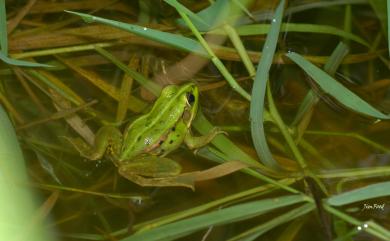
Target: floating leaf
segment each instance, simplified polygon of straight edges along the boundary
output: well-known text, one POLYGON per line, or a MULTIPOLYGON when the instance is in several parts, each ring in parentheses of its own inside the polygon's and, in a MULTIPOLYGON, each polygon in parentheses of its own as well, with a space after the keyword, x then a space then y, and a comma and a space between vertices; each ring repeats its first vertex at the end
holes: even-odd
POLYGON ((324 92, 329 94, 341 103, 347 107, 357 112, 373 117, 383 119, 390 119, 390 116, 382 113, 363 100, 345 87, 325 72, 313 64, 306 60, 300 55, 291 51, 290 53, 285 54, 303 69, 321 88, 324 92))
MULTIPOLYGON (((282 23, 280 32, 293 32, 312 33, 334 35, 347 39, 349 39, 368 47, 370 45, 366 41, 359 37, 351 33, 345 31, 333 26, 314 24, 289 23, 288 23, 282 23)), ((237 33, 242 36, 250 36, 254 35, 267 34, 271 28, 270 24, 253 24, 249 25, 240 26, 236 28, 237 33)), ((221 29, 216 31, 213 31, 213 33, 222 33, 221 29)))
POLYGON ((266 41, 264 45, 261 59, 258 65, 257 71, 252 90, 252 99, 250 107, 250 112, 251 130, 252 138, 257 154, 263 163, 274 169, 280 169, 279 165, 273 157, 270 151, 266 140, 263 121, 264 117, 264 102, 266 87, 268 80, 270 67, 271 67, 276 47, 281 24, 282 20, 285 1, 281 0, 276 10, 271 26, 270 31, 267 36, 266 41))
POLYGON ((176 238, 182 237, 190 233, 215 225, 220 225, 226 223, 230 223, 254 217, 275 209, 281 207, 287 206, 307 200, 306 197, 302 195, 290 195, 276 198, 265 199, 258 201, 249 202, 214 211, 197 216, 172 223, 139 233, 134 234, 121 240, 123 241, 148 240, 148 241, 163 240, 172 240, 176 238))
MULTIPOLYGON (((240 16, 238 12, 244 11, 248 14, 250 14, 246 7, 252 0, 229 1, 225 0, 217 0, 208 7, 202 10, 195 14, 193 13, 185 12, 199 31, 208 31, 213 28, 226 23, 235 23, 236 17, 240 16)), ((179 10, 178 4, 179 5, 183 6, 175 0, 164 0, 179 10)), ((182 19, 177 22, 183 26, 185 25, 182 19)), ((182 7, 179 8, 183 9, 182 7)))
POLYGON ((369 199, 381 197, 390 196, 390 181, 386 181, 388 182, 383 182, 370 185, 340 194, 332 197, 327 200, 327 202, 331 205, 335 206, 339 206, 352 203, 369 199))
POLYGON ((50 65, 49 65, 32 62, 19 60, 13 59, 8 57, 2 52, 0 52, 0 59, 2 60, 6 63, 12 65, 22 66, 29 67, 54 67, 50 65))
POLYGON ((204 57, 209 57, 209 56, 200 44, 196 41, 190 38, 185 37, 177 34, 173 34, 152 29, 140 26, 129 24, 107 19, 102 18, 87 14, 79 13, 78 12, 66 11, 66 12, 77 15, 83 18, 83 20, 89 23, 93 22, 97 22, 121 29, 157 42, 165 44, 176 48, 195 53, 204 57))
POLYGON ((12 65, 22 66, 29 67, 53 67, 49 65, 36 63, 32 62, 13 59, 8 57, 8 48, 7 29, 6 10, 5 5, 5 1, 1 0, 0 5, 0 59, 4 61, 6 63, 12 65))

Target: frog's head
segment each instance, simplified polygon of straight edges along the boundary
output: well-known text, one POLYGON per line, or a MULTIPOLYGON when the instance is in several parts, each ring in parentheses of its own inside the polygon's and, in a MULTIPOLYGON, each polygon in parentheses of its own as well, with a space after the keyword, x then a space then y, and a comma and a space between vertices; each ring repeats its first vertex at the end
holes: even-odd
POLYGON ((186 104, 185 111, 183 115, 183 119, 187 124, 190 127, 191 123, 195 116, 198 108, 199 98, 199 91, 197 86, 193 83, 187 83, 189 84, 182 85, 179 89, 179 90, 181 97, 186 104))
MULTIPOLYGON (((151 112, 156 111, 160 113, 161 109, 171 106, 175 106, 175 110, 178 114, 177 118, 181 118, 189 127, 191 123, 195 116, 198 108, 198 100, 199 94, 198 87, 193 83, 187 83, 181 86, 175 85, 169 85, 165 87, 162 91, 160 96, 156 102, 151 112)), ((171 110, 171 114, 173 113, 171 110)))
POLYGON ((180 87, 179 92, 185 94, 185 98, 188 105, 193 106, 197 105, 198 103, 198 98, 199 94, 198 87, 193 83, 189 83, 180 87))
POLYGON ((163 98, 169 99, 176 98, 175 96, 179 96, 184 95, 182 94, 188 95, 188 102, 191 103, 197 100, 194 98, 198 96, 198 87, 194 84, 196 83, 188 83, 181 86, 175 85, 169 85, 163 88, 160 97, 163 98))

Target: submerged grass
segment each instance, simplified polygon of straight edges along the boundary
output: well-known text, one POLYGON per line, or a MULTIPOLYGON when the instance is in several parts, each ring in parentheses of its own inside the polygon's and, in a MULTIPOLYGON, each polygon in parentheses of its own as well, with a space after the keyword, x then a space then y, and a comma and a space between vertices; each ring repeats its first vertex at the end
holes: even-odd
POLYGON ((285 54, 307 72, 311 78, 319 85, 324 92, 330 95, 347 107, 355 111, 366 115, 372 117, 382 119, 390 119, 390 115, 386 115, 382 113, 370 105, 365 101, 360 98, 351 91, 346 88, 330 76, 323 71, 304 59, 303 57, 296 53, 293 52, 285 54))
MULTIPOLYGON (((314 33, 320 34, 335 35, 344 38, 352 40, 365 46, 369 48, 369 44, 363 39, 355 35, 332 26, 328 26, 315 24, 298 24, 290 23, 288 24, 282 24, 280 30, 282 32, 291 32, 314 33)), ((269 33, 270 29, 272 25, 268 24, 254 24, 252 25, 246 25, 237 27, 236 32, 241 36, 249 36, 265 34, 269 33)), ((221 30, 213 32, 216 33, 221 33, 221 30)))
POLYGON ((186 219, 152 229, 146 232, 137 233, 127 238, 123 239, 124 241, 143 240, 159 240, 174 239, 185 236, 190 232, 193 232, 211 226, 215 226, 227 223, 231 223, 250 218, 252 218, 278 208, 291 205, 300 202, 307 201, 304 195, 293 195, 291 196, 282 196, 275 199, 266 199, 244 203, 210 212, 192 218, 186 219))
MULTIPOLYGON (((389 47, 384 1, 358 0, 323 1, 286 6, 286 1, 270 1, 275 11, 258 11, 259 6, 248 5, 249 1, 204 1, 185 6, 174 0, 170 0, 161 5, 146 1, 139 8, 121 1, 105 1, 57 2, 48 9, 39 1, 30 1, 25 6, 13 5, 6 9, 4 0, 0 3, 0 58, 6 63, 1 70, 0 100, 13 120, 28 160, 32 186, 43 190, 48 198, 32 219, 35 223, 54 211, 56 219, 50 219, 50 227, 56 227, 61 237, 91 240, 169 240, 191 236, 196 239, 221 238, 213 236, 213 227, 245 223, 244 227, 221 237, 225 240, 255 240, 285 223, 290 224, 280 235, 272 233, 272 237, 297 239, 300 232, 312 232, 304 227, 315 211, 323 224, 327 225, 323 211, 345 227, 333 234, 335 240, 360 235, 360 229, 380 239, 389 240, 390 235, 383 217, 365 219, 349 212, 344 205, 354 206, 363 212, 361 204, 390 196, 387 166, 369 165, 359 160, 374 155, 388 166, 389 147, 381 133, 388 131, 388 115, 385 107, 388 99, 381 89, 389 88, 388 75, 388 58, 383 55, 389 47), (215 162, 241 161, 247 164, 242 173, 222 180, 197 184, 197 191, 191 193, 181 189, 156 189, 140 188, 119 177, 110 163, 83 163, 64 138, 77 134, 90 144, 94 141, 94 130, 103 125, 119 125, 132 122, 138 113, 147 113, 149 104, 160 93, 162 84, 195 81, 201 88, 201 109, 192 124, 199 133, 205 134, 216 125, 230 126, 229 136, 220 135, 198 153, 204 159, 215 162), (294 46, 294 35, 302 42, 302 34, 339 37, 346 42, 313 43, 306 39, 304 47, 294 46), (361 24, 354 24, 362 10, 370 14, 380 23, 379 33, 361 24), (333 22, 322 16, 339 9, 346 14, 344 30, 332 26, 333 22), (359 85, 341 84, 336 71, 342 64, 346 79, 365 73, 359 85), (159 20, 165 17, 161 15, 151 22, 157 7, 167 8, 182 19, 159 20), (305 11, 320 13, 317 21, 294 22, 296 16, 305 11), (324 103, 333 103, 347 107, 342 113, 329 113, 324 103), (62 16, 63 21, 50 23, 43 21, 52 17, 50 10, 62 16), (192 75, 181 74, 197 66, 197 57, 204 65, 192 75), (300 83, 302 76, 294 74, 300 69, 308 75, 309 84, 300 83), (79 16, 92 26, 79 26, 71 14, 79 16), (360 151, 339 157, 338 152, 348 150, 350 145, 360 151), (361 70, 369 59, 378 72, 361 70), (358 115, 382 120, 378 123, 362 122, 358 115), (314 179, 324 194, 309 185, 308 176, 314 179), (216 35, 229 37, 218 42, 209 41, 216 35), (81 206, 80 212, 64 207, 81 206), (359 9, 370 4, 374 11, 359 9), (292 17, 292 22, 283 22, 284 16, 292 17), (12 24, 7 31, 6 15, 12 24), (252 24, 262 19, 271 23, 252 24), (313 193, 307 193, 301 184, 305 185, 313 193), (359 69, 349 63, 359 63, 359 69), (328 185, 329 179, 337 185, 328 185), (34 70, 26 67, 42 67, 34 70), (61 13, 64 8, 72 10, 61 13), (47 45, 38 45, 41 40, 47 45), (296 106, 286 105, 290 101, 296 106)), ((193 155, 173 154, 184 163, 193 155)), ((188 169, 202 169, 188 160, 188 169)), ((7 173, 5 165, 1 165, 0 172, 7 173)), ((327 228, 319 225, 318 232, 327 228)), ((7 134, 2 132, 2 141, 7 134)))

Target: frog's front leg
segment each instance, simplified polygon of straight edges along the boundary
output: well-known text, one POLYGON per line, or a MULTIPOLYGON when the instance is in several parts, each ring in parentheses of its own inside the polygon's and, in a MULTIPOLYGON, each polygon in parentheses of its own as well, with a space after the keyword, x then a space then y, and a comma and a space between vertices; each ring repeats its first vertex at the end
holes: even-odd
POLYGON ((119 154, 122 143, 122 135, 118 129, 113 126, 104 126, 99 129, 95 136, 94 145, 93 147, 90 146, 81 139, 79 138, 67 138, 80 153, 84 157, 90 160, 96 160, 101 159, 106 152, 107 151, 110 155, 114 157, 114 161, 119 154))
POLYGON ((210 132, 203 136, 192 136, 190 132, 191 131, 188 131, 184 139, 184 141, 189 148, 192 149, 196 149, 201 147, 207 144, 213 140, 217 134, 226 134, 226 132, 222 131, 218 128, 214 127, 210 132))
POLYGON ((181 166, 174 161, 168 158, 148 155, 148 156, 141 157, 131 161, 124 161, 118 164, 118 170, 120 174, 127 179, 141 186, 177 186, 188 187, 193 189, 193 179, 177 177, 181 171, 181 166))

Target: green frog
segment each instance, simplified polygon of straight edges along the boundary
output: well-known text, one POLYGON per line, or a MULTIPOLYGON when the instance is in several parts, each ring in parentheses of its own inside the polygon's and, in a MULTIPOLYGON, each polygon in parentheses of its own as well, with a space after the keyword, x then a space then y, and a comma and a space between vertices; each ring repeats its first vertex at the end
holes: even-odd
POLYGON ((212 129, 207 135, 201 136, 193 136, 191 133, 191 125, 196 115, 199 103, 199 94, 198 87, 193 83, 189 83, 181 86, 171 85, 165 87, 149 112, 139 117, 126 128, 123 134, 114 126, 104 126, 96 133, 94 146, 92 148, 79 138, 74 139, 69 138, 70 141, 80 153, 83 156, 90 160, 96 160, 100 159, 105 155, 116 165, 120 174, 129 180, 142 186, 181 186, 193 188, 192 181, 180 177, 181 167, 178 163, 166 157, 171 152, 178 148, 183 142, 191 149, 196 149, 207 144, 217 135, 223 132, 216 128, 212 129))

